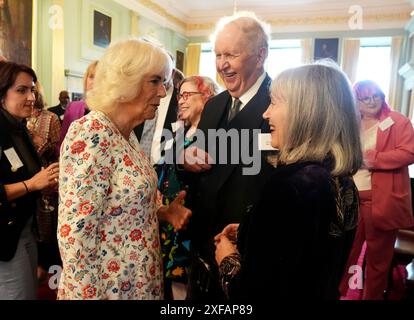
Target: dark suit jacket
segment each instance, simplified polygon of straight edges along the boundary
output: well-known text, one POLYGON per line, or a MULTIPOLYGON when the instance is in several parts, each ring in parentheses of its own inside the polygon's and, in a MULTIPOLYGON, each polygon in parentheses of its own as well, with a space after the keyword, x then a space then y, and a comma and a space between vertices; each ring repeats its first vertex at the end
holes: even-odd
MULTIPOLYGON (((231 282, 229 293, 230 298, 235 299, 264 300, 277 298, 294 299, 338 299, 339 295, 338 287, 353 241, 355 229, 332 235, 332 223, 336 223, 337 212, 335 190, 329 169, 317 162, 301 162, 277 167, 261 192, 261 197, 244 218, 239 228, 238 239, 238 248, 242 256, 241 271, 231 282)), ((347 217, 358 209, 357 191, 349 192, 352 182, 343 193, 347 195, 347 206, 356 210, 346 212, 347 217)))
MULTIPOLYGON (((262 187, 273 168, 267 161, 265 152, 261 152, 261 157, 260 161, 261 169, 257 175, 243 175, 242 169, 251 166, 240 162, 237 164, 219 164, 213 165, 211 170, 193 175, 194 180, 190 186, 189 205, 193 211, 189 229, 191 235, 193 248, 205 259, 214 265, 214 250, 213 237, 223 229, 227 224, 240 222, 247 209, 254 203, 262 187)), ((228 130, 233 129, 240 133, 242 129, 249 129, 250 137, 248 144, 241 144, 241 148, 253 149, 253 136, 251 130, 260 128, 262 133, 270 133, 268 123, 263 118, 263 114, 270 104, 269 87, 271 79, 267 76, 256 94, 228 125, 226 118, 232 102, 230 94, 226 91, 210 99, 204 108, 198 128, 207 136, 208 129, 221 129, 228 130)), ((219 145, 214 151, 218 151, 219 145)), ((228 156, 232 153, 228 150, 228 156)), ((212 150, 207 150, 210 154, 212 150)))
POLYGON ((61 123, 63 119, 60 117, 64 115, 65 111, 66 110, 62 108, 61 104, 54 106, 48 109, 48 111, 55 113, 59 118, 59 119, 61 123))
POLYGON ((8 261, 12 259, 15 253, 21 232, 29 219, 35 215, 38 193, 30 193, 26 195, 9 202, 5 190, 4 185, 20 182, 31 178, 34 174, 40 170, 41 164, 31 139, 26 129, 23 125, 19 127, 11 124, 0 110, 0 207, 0 261, 8 261), (13 147, 24 165, 13 173, 10 163, 5 155, 4 151, 13 147), (28 159, 24 159, 15 142, 14 135, 20 135, 22 138, 30 155, 32 163, 31 166, 32 170, 28 169, 27 163, 28 159))
MULTIPOLYGON (((173 90, 170 102, 168 106, 168 108, 163 128, 172 132, 172 126, 171 124, 177 121, 177 111, 178 105, 176 89, 173 89, 173 90)), ((145 122, 135 127, 134 131, 139 141, 141 140, 141 138, 145 122)))

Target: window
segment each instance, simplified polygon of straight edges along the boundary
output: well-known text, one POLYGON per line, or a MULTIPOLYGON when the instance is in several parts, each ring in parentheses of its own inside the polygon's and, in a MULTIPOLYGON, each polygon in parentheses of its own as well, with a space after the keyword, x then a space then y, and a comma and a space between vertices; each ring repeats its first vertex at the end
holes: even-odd
POLYGON ((289 68, 300 66, 302 63, 302 50, 300 40, 271 40, 270 43, 270 47, 269 54, 265 68, 271 78, 273 79, 281 72, 289 68))
POLYGON ((203 43, 201 47, 200 63, 199 72, 200 75, 209 77, 213 80, 216 81, 216 75, 215 58, 215 54, 210 43, 203 43))
POLYGON ((388 37, 384 38, 361 38, 361 44, 360 48, 356 81, 367 80, 373 80, 378 84, 383 91, 386 97, 388 97, 390 80, 390 68, 391 38, 388 37))

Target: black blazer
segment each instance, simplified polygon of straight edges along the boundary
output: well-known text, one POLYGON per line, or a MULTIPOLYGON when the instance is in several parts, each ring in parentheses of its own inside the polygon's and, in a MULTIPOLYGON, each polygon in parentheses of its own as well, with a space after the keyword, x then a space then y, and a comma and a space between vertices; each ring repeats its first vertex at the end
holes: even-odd
MULTIPOLYGON (((242 257, 241 271, 231 282, 229 293, 230 299, 267 300, 273 298, 280 298, 300 300, 309 299, 339 299, 338 288, 353 241, 355 229, 345 231, 340 234, 332 232, 336 220, 337 211, 334 185, 328 168, 319 163, 303 162, 282 166, 278 166, 262 190, 261 197, 244 218, 239 228, 238 237, 238 248, 242 257)), ((346 187, 347 206, 353 210, 346 212, 347 217, 358 211, 358 197, 353 184, 346 187), (352 188, 354 192, 348 192, 352 188)))
POLYGON ((4 185, 20 182, 31 178, 35 172, 29 172, 28 167, 25 163, 26 161, 21 154, 13 139, 13 135, 20 135, 22 138, 34 162, 32 166, 36 172, 40 171, 41 165, 34 146, 26 128, 22 124, 20 127, 10 123, 0 109, 0 202, 0 261, 10 261, 14 256, 21 232, 29 219, 35 215, 36 209, 37 199, 39 195, 37 192, 28 194, 9 202, 5 190, 4 185), (13 147, 24 165, 16 171, 13 171, 4 151, 13 147))
MULTIPOLYGON (((172 94, 170 102, 168 108, 163 128, 172 132, 172 126, 171 124, 177 121, 177 113, 178 105, 176 89, 174 87, 172 94)), ((133 129, 139 141, 141 140, 141 138, 145 122, 144 122, 133 129)))
POLYGON ((47 110, 56 114, 61 122, 63 121, 62 115, 63 117, 65 113, 65 109, 62 108, 61 104, 59 104, 57 105, 52 107, 48 109, 47 110))
MULTIPOLYGON (((193 249, 214 265, 214 248, 213 237, 223 229, 227 224, 240 222, 247 209, 254 203, 262 187, 273 168, 267 161, 265 152, 260 152, 261 157, 260 161, 261 169, 257 175, 243 175, 243 169, 252 165, 238 164, 213 164, 212 169, 202 173, 194 174, 190 186, 189 205, 193 212, 189 228, 192 240, 193 249)), ((270 133, 269 125, 263 118, 263 114, 270 104, 269 87, 271 80, 267 75, 257 93, 229 124, 227 124, 227 117, 232 101, 230 94, 226 91, 210 99, 204 108, 198 128, 203 131, 205 136, 208 137, 208 129, 223 129, 227 131, 233 129, 240 133, 242 129, 248 129, 250 134, 248 144, 244 143, 241 147, 253 150, 253 141, 252 129, 260 129, 262 133, 270 133)), ((210 154, 214 151, 218 153, 219 145, 215 150, 207 150, 210 154)), ((228 162, 231 153, 228 149, 228 162)))

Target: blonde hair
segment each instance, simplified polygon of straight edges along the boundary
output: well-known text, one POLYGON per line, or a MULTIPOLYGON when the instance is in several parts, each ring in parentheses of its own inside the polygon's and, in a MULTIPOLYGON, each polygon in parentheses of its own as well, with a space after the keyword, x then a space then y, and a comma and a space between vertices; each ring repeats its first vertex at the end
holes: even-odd
POLYGON ((267 58, 269 45, 268 42, 269 42, 270 26, 264 22, 259 19, 253 12, 246 11, 238 12, 232 16, 222 17, 218 22, 215 31, 211 37, 211 42, 214 43, 219 33, 223 30, 225 26, 232 24, 245 34, 247 41, 250 45, 250 49, 254 50, 258 50, 261 48, 265 48, 265 59, 267 58))
POLYGON ((129 102, 135 98, 140 94, 143 81, 145 76, 152 74, 163 74, 165 79, 170 79, 172 68, 172 62, 165 50, 156 45, 146 41, 135 39, 128 39, 112 44, 105 52, 103 56, 99 61, 96 70, 93 89, 88 94, 86 102, 90 109, 101 111, 107 113, 113 111, 119 103, 124 103, 129 102))
POLYGON ((84 75, 83 80, 83 89, 84 95, 86 95, 87 87, 87 80, 90 75, 90 74, 95 73, 97 65, 98 65, 98 61, 93 61, 88 67, 84 75))
POLYGON ((287 104, 288 112, 285 136, 285 143, 280 151, 280 161, 284 163, 292 163, 302 161, 316 161, 321 162, 330 157, 334 161, 331 173, 335 176, 354 174, 360 167, 362 163, 362 155, 359 132, 359 114, 349 81, 344 73, 337 68, 321 64, 313 64, 286 70, 279 75, 273 82, 271 88, 271 100, 280 99, 287 104))

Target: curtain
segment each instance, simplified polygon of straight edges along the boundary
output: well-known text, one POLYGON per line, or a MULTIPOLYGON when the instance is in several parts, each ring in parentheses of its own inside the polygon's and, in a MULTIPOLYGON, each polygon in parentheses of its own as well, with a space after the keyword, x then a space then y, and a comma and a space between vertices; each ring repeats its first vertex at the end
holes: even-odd
POLYGON ((301 42, 302 53, 301 62, 303 64, 308 64, 313 62, 313 52, 312 48, 313 40, 311 39, 302 39, 301 42))
POLYGON ((184 72, 186 76, 200 75, 199 74, 200 57, 201 51, 201 44, 189 44, 187 47, 187 55, 185 72, 184 72))
POLYGON ((358 66, 359 54, 360 44, 360 40, 350 39, 343 39, 342 62, 342 66, 341 64, 342 69, 348 76, 352 84, 356 81, 357 70, 358 66))
POLYGON ((402 77, 398 73, 399 68, 403 65, 402 57, 403 37, 398 36, 392 38, 392 41, 390 57, 391 68, 390 73, 390 84, 388 98, 388 102, 391 108, 398 111, 402 111, 402 101, 403 81, 402 77))

